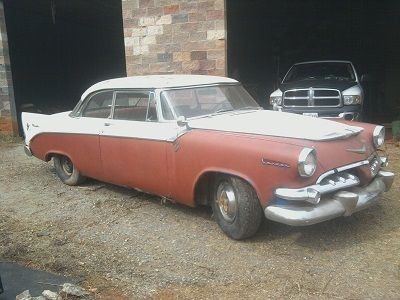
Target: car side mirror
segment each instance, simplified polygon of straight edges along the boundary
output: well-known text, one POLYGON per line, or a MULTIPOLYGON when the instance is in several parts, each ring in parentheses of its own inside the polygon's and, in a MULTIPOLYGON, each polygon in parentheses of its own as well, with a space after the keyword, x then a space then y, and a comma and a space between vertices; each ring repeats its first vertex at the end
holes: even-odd
POLYGON ((186 127, 188 124, 188 122, 184 116, 179 116, 177 119, 177 125, 180 127, 186 127))

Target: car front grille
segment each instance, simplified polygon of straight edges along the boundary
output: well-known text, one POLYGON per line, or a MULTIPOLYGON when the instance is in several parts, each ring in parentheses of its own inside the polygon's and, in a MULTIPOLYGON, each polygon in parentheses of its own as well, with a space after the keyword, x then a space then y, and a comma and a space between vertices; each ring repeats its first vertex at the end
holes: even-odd
POLYGON ((374 176, 379 172, 381 164, 381 162, 378 156, 374 155, 368 159, 369 163, 370 171, 371 171, 371 175, 374 176))
POLYGON ((312 88, 307 89, 296 89, 285 91, 283 98, 283 105, 287 107, 336 107, 340 106, 341 102, 341 95, 339 90, 334 89, 312 88))

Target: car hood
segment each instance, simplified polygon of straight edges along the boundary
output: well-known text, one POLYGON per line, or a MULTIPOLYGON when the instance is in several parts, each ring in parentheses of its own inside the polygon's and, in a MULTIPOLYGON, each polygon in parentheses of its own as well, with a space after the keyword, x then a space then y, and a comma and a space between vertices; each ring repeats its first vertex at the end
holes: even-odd
POLYGON ((341 91, 343 91, 353 86, 357 85, 357 82, 353 81, 335 80, 328 80, 324 79, 326 80, 304 80, 285 83, 282 83, 280 86, 281 91, 283 92, 287 90, 296 89, 307 89, 312 87, 313 88, 324 88, 337 89, 341 91))
POLYGON ((244 111, 227 113, 188 120, 188 127, 195 129, 216 130, 220 131, 280 137, 318 141, 338 139, 343 139, 357 134, 363 130, 363 128, 348 125, 328 120, 281 112, 262 110, 256 111, 244 111))

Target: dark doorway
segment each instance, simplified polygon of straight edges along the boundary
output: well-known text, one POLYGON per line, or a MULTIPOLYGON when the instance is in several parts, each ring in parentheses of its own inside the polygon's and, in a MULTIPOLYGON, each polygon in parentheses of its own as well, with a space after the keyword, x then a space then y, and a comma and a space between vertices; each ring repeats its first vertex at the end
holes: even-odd
POLYGON ((330 59, 349 60, 353 62, 359 74, 369 74, 372 80, 364 84, 366 95, 364 106, 364 120, 375 122, 387 122, 400 117, 400 96, 396 89, 397 83, 400 79, 400 0, 358 0, 348 1, 326 0, 305 0, 301 1, 283 0, 250 0, 246 1, 236 0, 227 0, 228 46, 228 74, 242 81, 263 106, 267 107, 269 95, 277 86, 278 78, 282 78, 292 64, 301 61, 330 59))
POLYGON ((103 80, 115 77, 126 76, 121 0, 5 0, 4 5, 16 105, 19 118, 21 111, 30 111, 46 113, 53 113, 72 109, 79 99, 84 90, 94 83, 103 80))

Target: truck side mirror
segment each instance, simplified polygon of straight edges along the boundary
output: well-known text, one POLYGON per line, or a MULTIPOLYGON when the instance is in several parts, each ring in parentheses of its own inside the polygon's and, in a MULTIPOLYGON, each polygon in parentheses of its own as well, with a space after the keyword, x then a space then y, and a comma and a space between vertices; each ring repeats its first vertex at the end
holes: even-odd
POLYGON ((368 74, 363 74, 361 77, 360 81, 363 83, 372 81, 372 77, 368 74))

